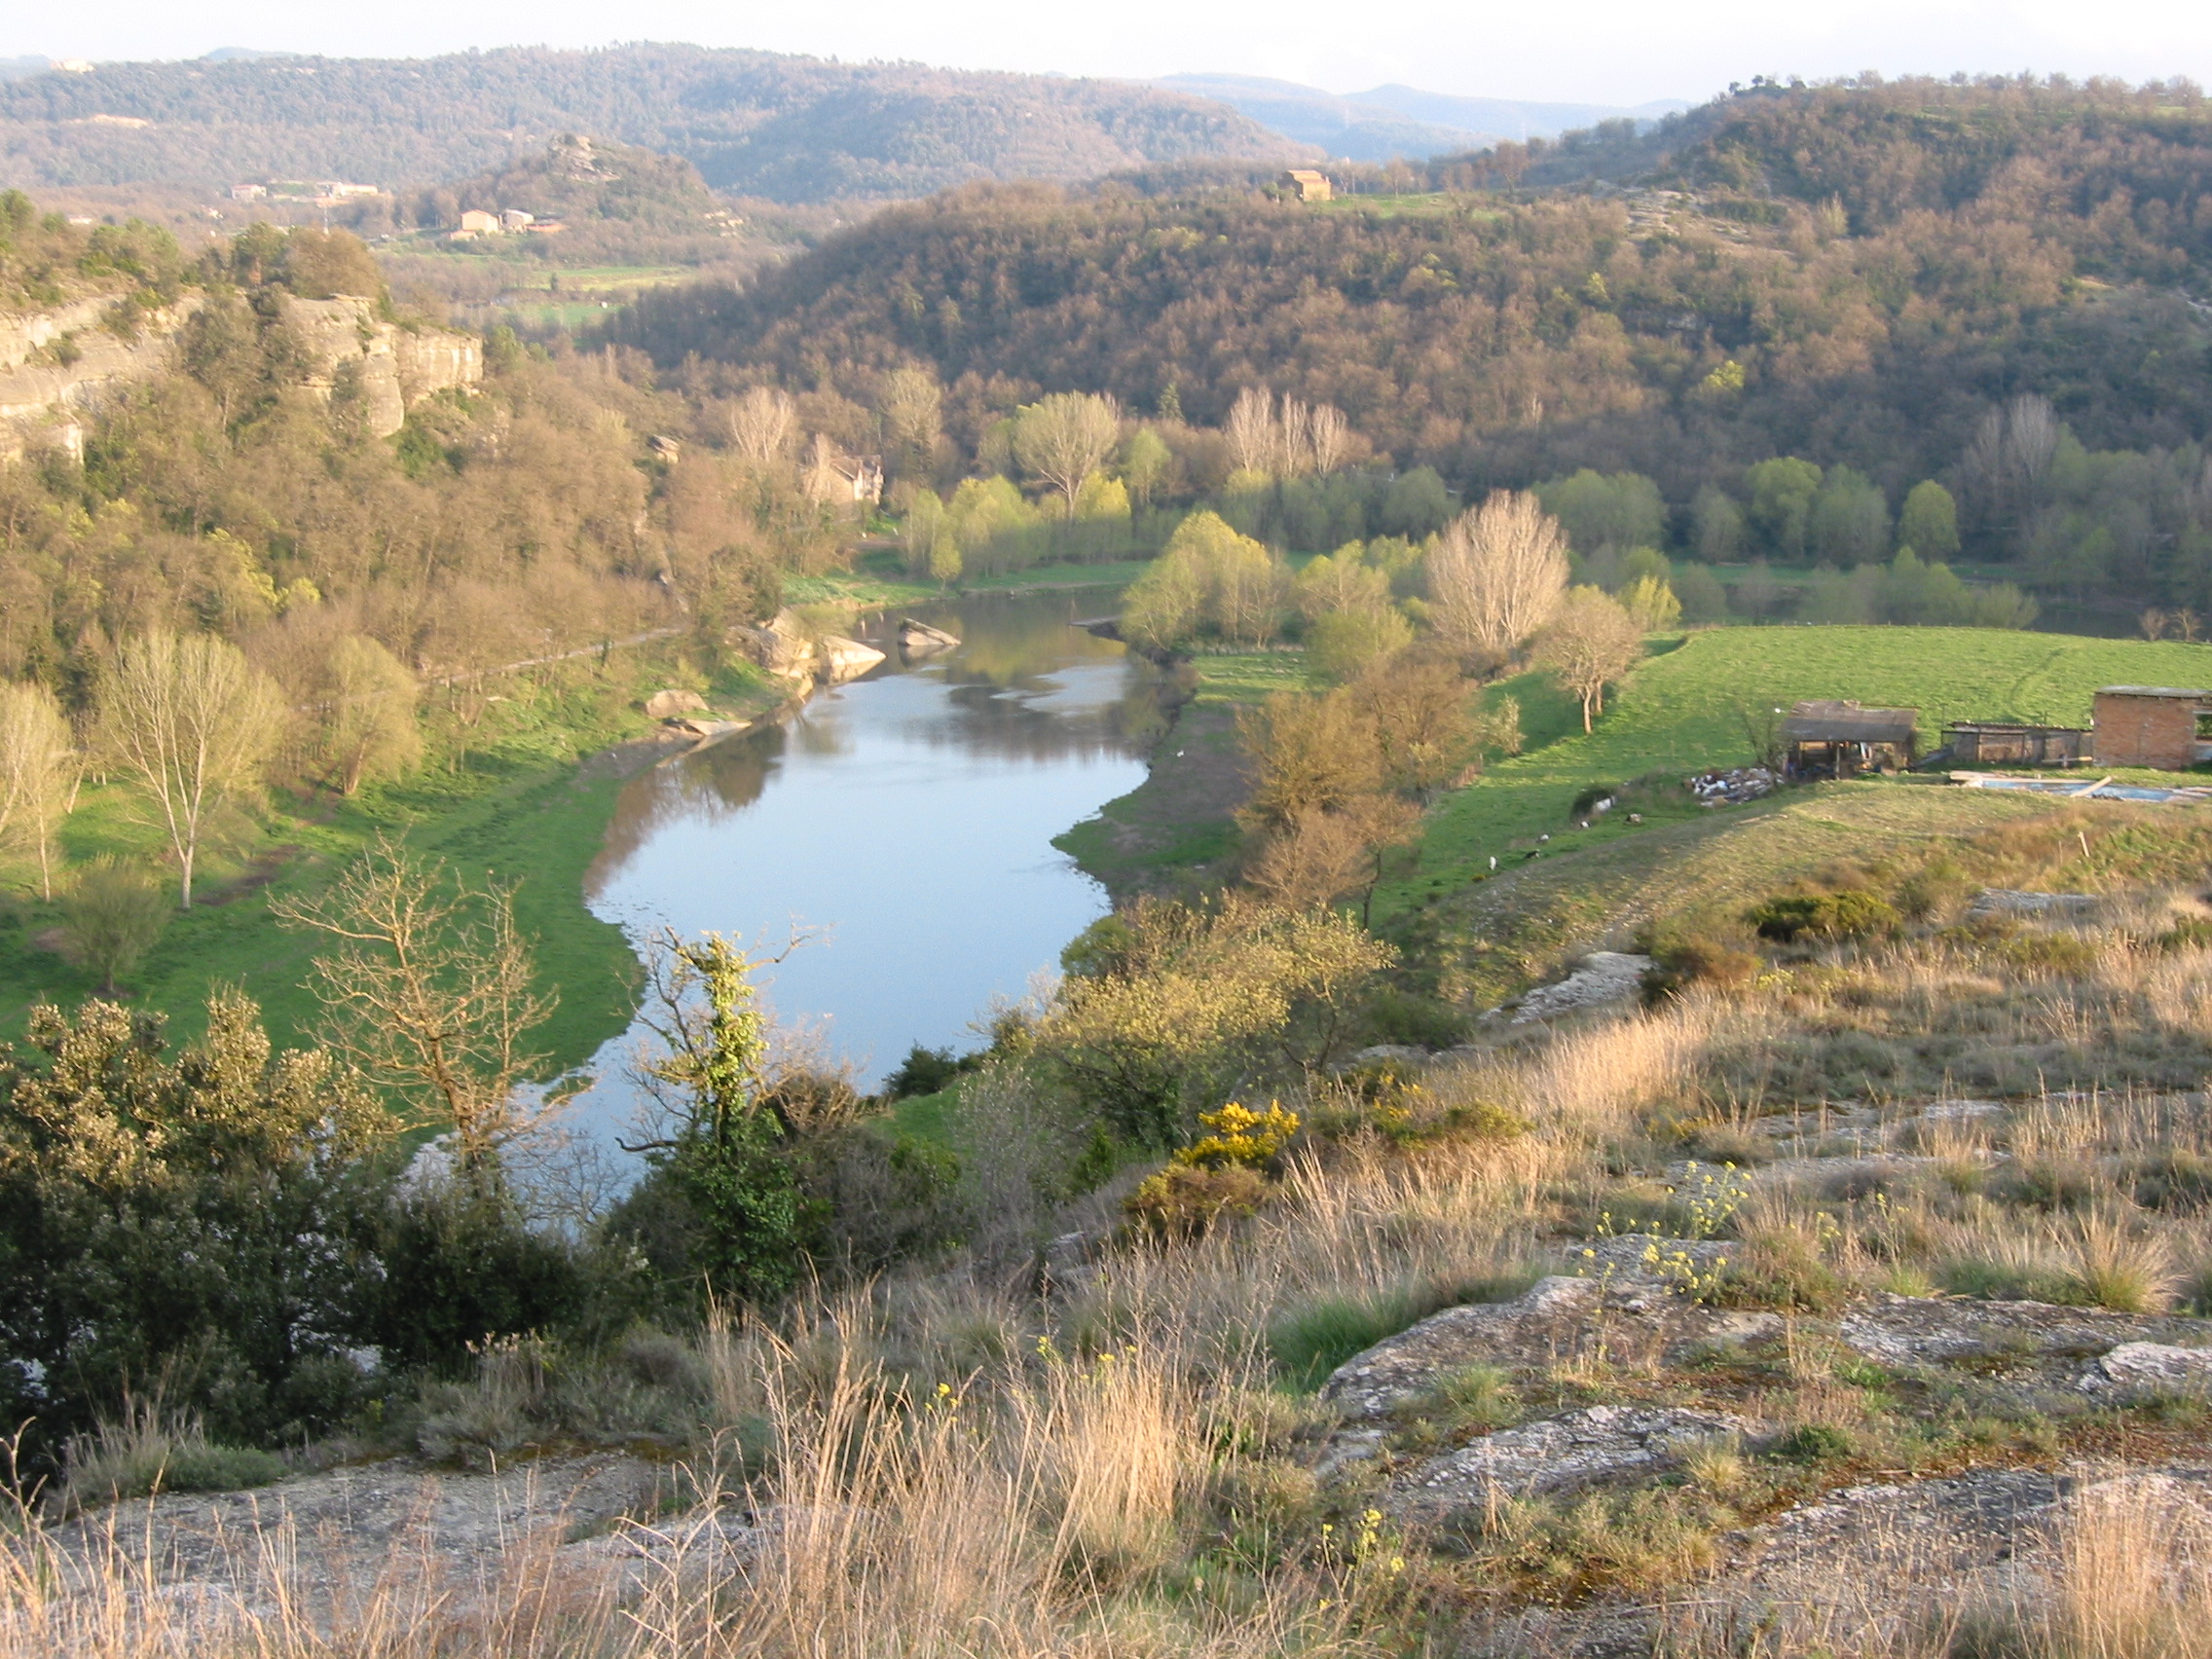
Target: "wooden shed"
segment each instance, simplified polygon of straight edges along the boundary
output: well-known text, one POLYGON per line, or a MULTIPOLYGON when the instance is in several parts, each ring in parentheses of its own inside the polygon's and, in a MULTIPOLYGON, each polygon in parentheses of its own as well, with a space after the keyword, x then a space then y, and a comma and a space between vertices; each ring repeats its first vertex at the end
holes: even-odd
POLYGON ((2094 696, 2094 758, 2099 765, 2130 765, 2181 771, 2212 756, 2212 744, 2200 740, 2200 732, 2212 710, 2212 691, 2193 688, 2114 685, 2100 688, 2094 696))
POLYGON ((1954 761, 1968 766, 1987 764, 2073 764, 2087 757, 2089 733, 2086 729, 1986 721, 1954 723, 1944 727, 1944 739, 1954 761))
POLYGON ((1786 719, 1783 733, 1788 749, 1788 773, 1793 777, 1849 777, 1867 770, 1893 770, 1911 765, 1917 755, 1917 708, 1864 708, 1853 700, 1809 700, 1794 704, 1786 719))

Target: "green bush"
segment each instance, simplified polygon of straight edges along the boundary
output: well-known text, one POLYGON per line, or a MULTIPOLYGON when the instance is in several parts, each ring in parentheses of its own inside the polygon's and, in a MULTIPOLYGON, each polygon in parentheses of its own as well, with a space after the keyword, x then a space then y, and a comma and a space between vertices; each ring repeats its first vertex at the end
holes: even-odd
POLYGON ((1269 1184, 1259 1171, 1235 1162, 1215 1169, 1178 1163, 1146 1177, 1123 1203, 1125 1216, 1140 1229, 1161 1238, 1184 1239, 1198 1237, 1223 1218, 1251 1215, 1265 1198, 1269 1184))
POLYGON ((61 933, 69 953, 98 978, 104 991, 112 993, 159 940, 176 907, 166 885, 131 862, 106 855, 85 867, 61 902, 61 933))
POLYGON ((510 1201, 442 1186, 412 1195, 393 1204, 381 1225, 378 1250, 384 1276, 362 1310, 360 1334, 392 1360, 411 1365, 447 1365, 487 1337, 555 1328, 573 1322, 585 1307, 585 1277, 575 1252, 559 1240, 532 1231, 510 1201))
POLYGON ((1856 940, 1894 933, 1902 921, 1897 908, 1879 896, 1859 888, 1825 894, 1777 896, 1754 906, 1746 917, 1761 938, 1781 942, 1795 942, 1801 940, 1856 940))
POLYGON ((1840 1460, 1851 1456, 1857 1448, 1847 1430, 1827 1423, 1804 1423, 1787 1432, 1774 1443, 1772 1449, 1777 1455, 1805 1462, 1817 1462, 1840 1460))

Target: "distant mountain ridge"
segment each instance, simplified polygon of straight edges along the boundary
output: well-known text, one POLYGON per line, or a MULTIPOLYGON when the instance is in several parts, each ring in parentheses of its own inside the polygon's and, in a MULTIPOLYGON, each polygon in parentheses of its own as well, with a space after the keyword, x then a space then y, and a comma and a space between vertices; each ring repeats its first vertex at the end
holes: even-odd
POLYGON ((102 63, 83 73, 35 73, 0 83, 0 184, 31 189, 145 184, 214 190, 240 179, 334 177, 390 186, 467 178, 579 129, 682 158, 715 189, 789 202, 911 197, 984 178, 1079 179, 1144 165, 1225 158, 1270 163, 1312 160, 1313 152, 1223 104, 1142 83, 937 69, 913 63, 848 64, 760 52, 643 44, 588 52, 519 48, 413 60, 235 55, 166 63, 102 63))
POLYGON ((1159 78, 1152 84, 1221 101, 1283 136, 1322 148, 1332 157, 1367 162, 1412 159, 1485 147, 1502 139, 1550 138, 1569 129, 1624 118, 1648 123, 1691 107, 1682 100, 1661 100, 1633 107, 1460 96, 1393 84, 1343 95, 1291 82, 1240 75, 1191 73, 1159 78))

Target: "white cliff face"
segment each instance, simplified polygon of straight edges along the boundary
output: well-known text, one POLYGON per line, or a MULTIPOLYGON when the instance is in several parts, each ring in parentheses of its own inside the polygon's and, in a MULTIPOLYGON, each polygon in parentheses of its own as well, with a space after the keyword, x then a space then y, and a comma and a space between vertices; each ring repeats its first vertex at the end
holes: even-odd
POLYGON ((185 295, 169 308, 142 315, 135 333, 128 338, 108 328, 104 320, 116 302, 112 294, 76 301, 42 313, 0 313, 0 458, 15 458, 32 446, 60 448, 75 454, 82 446, 82 422, 111 389, 149 378, 168 365, 176 334, 201 302, 197 295, 185 295))
POLYGON ((475 338, 428 326, 403 327, 379 318, 373 299, 342 295, 328 300, 288 300, 285 319, 304 341, 317 366, 308 383, 309 389, 327 400, 335 386, 342 364, 355 363, 368 411, 370 429, 378 437, 390 435, 402 426, 407 411, 440 390, 476 387, 482 379, 482 350, 475 338))
MULTIPOLYGON (((170 307, 144 315, 129 339, 105 325, 116 296, 94 296, 37 313, 0 313, 0 459, 13 459, 32 448, 81 450, 83 424, 117 389, 158 376, 173 364, 176 337, 202 302, 199 295, 186 294, 170 307)), ((327 399, 345 362, 355 363, 373 434, 387 437, 400 428, 408 411, 441 390, 475 387, 482 379, 482 348, 472 337, 434 327, 398 325, 379 317, 374 300, 344 296, 324 301, 287 300, 286 319, 305 342, 315 365, 307 389, 327 399)))

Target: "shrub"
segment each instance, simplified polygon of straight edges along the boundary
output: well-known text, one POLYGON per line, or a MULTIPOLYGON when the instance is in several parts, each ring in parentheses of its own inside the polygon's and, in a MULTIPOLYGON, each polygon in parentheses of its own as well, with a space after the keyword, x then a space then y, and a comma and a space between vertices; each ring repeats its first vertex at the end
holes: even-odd
POLYGON ((1259 1113, 1233 1101, 1214 1112, 1199 1114, 1199 1124, 1211 1132, 1174 1155, 1179 1164, 1216 1169, 1237 1166, 1261 1170, 1272 1162, 1283 1146, 1297 1133, 1301 1122, 1296 1114, 1285 1111, 1277 1101, 1272 1101, 1265 1112, 1259 1113))
POLYGON ((559 1240, 532 1232, 511 1203, 455 1187, 419 1191, 393 1205, 379 1241, 385 1275, 363 1310, 361 1335, 402 1363, 437 1365, 452 1362, 487 1336, 532 1331, 569 1324, 583 1310, 585 1282, 574 1254, 559 1240))
POLYGON ((1267 1195, 1268 1183, 1257 1170, 1235 1162, 1216 1169, 1176 1163, 1143 1180, 1124 1201, 1124 1210, 1131 1222, 1158 1236, 1176 1240, 1198 1237, 1224 1216, 1246 1216, 1254 1213, 1267 1195))
POLYGON ((1751 983, 1766 965, 1755 952, 1717 933, 1688 932, 1663 936, 1648 942, 1647 953, 1653 957, 1653 966, 1645 975, 1642 991, 1647 1002, 1656 1004, 1698 984, 1732 990, 1751 983))
POLYGON ((1826 940, 1862 939, 1895 932, 1902 920, 1897 908, 1875 894, 1860 889, 1848 889, 1833 893, 1779 896, 1754 906, 1746 916, 1761 938, 1783 942, 1795 942, 1802 939, 1826 940))
POLYGON ((1856 1448, 1848 1432, 1835 1425, 1816 1422, 1800 1424, 1783 1435, 1771 1447, 1777 1455, 1805 1462, 1838 1461, 1852 1456, 1856 1448))
POLYGON ((131 862, 107 855, 86 866, 62 902, 61 934, 70 954, 100 980, 103 990, 113 994, 119 979, 127 977, 160 938, 174 908, 165 885, 131 862))

